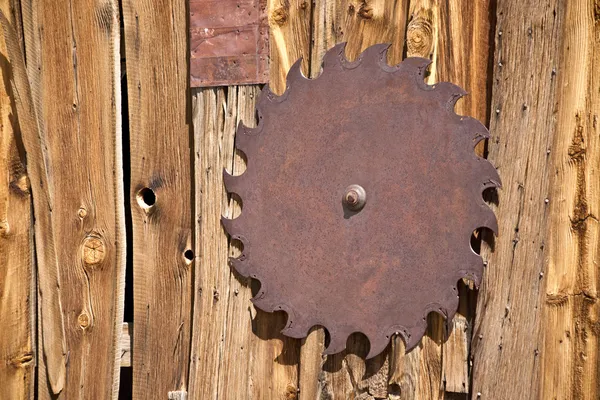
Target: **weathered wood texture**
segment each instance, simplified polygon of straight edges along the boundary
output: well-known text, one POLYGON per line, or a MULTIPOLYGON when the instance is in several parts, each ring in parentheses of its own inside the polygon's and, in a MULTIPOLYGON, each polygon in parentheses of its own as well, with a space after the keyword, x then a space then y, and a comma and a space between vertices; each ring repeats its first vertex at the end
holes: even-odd
POLYGON ((579 0, 566 3, 556 10, 563 14, 562 39, 557 75, 556 133, 551 146, 548 235, 546 282, 542 328, 545 335, 540 367, 541 383, 540 398, 565 398, 596 399, 600 397, 599 360, 600 311, 598 301, 599 280, 598 259, 600 255, 600 228, 598 218, 600 210, 600 88, 600 2, 579 0))
POLYGON ((192 176, 191 110, 189 94, 187 10, 185 1, 137 0, 124 0, 123 5, 130 128, 131 186, 130 199, 132 212, 134 301, 133 358, 133 397, 138 399, 155 398, 166 398, 169 392, 187 390, 188 367, 190 358, 193 269, 194 259, 193 249, 192 176))
POLYGON ((598 208, 600 199, 598 177, 600 146, 598 139, 599 89, 599 15, 597 2, 581 0, 572 2, 498 1, 491 126, 492 137, 489 142, 489 157, 499 169, 504 184, 498 194, 496 212, 500 223, 500 232, 492 248, 484 251, 489 263, 479 297, 474 338, 474 392, 485 398, 598 398, 598 310, 597 306, 598 208))
MULTIPOLYGON (((120 366, 119 343, 123 310, 123 297, 125 265, 120 103, 119 8, 118 1, 88 1, 75 2, 22 1, 27 63, 39 129, 34 138, 37 142, 32 149, 24 139, 25 150, 36 157, 28 160, 28 170, 38 168, 43 172, 31 174, 32 181, 42 178, 41 185, 35 182, 33 193, 36 216, 36 242, 39 277, 41 321, 40 370, 46 372, 38 374, 38 395, 44 398, 60 393, 60 398, 101 396, 108 398, 116 396, 120 366), (38 219, 39 211, 47 214, 38 219)), ((19 113, 20 121, 26 116, 19 113)))
POLYGON ((194 90, 193 98, 193 112, 195 147, 196 216, 196 251, 199 255, 197 272, 190 377, 190 397, 210 399, 225 398, 274 398, 294 398, 297 392, 298 368, 298 341, 283 337, 279 332, 284 326, 286 316, 279 314, 268 314, 255 309, 250 302, 254 282, 238 275, 227 265, 228 256, 239 256, 238 243, 229 242, 220 222, 220 217, 235 218, 241 213, 240 203, 226 195, 222 178, 224 169, 234 174, 241 174, 245 168, 244 158, 234 150, 234 137, 237 125, 242 121, 248 126, 256 125, 254 107, 259 94, 258 86, 231 86, 224 88, 194 90))
MULTIPOLYGON (((4 40, 0 40, 0 73, 2 77, 0 81, 0 326, 5 334, 0 335, 0 398, 33 399, 34 391, 35 343, 36 339, 35 328, 35 287, 33 245, 33 224, 30 192, 21 140, 20 128, 17 120, 16 109, 10 83, 11 69, 4 40)), ((0 1, 0 9, 8 16, 13 27, 20 15, 15 16, 11 11, 12 2, 8 0, 0 1)))

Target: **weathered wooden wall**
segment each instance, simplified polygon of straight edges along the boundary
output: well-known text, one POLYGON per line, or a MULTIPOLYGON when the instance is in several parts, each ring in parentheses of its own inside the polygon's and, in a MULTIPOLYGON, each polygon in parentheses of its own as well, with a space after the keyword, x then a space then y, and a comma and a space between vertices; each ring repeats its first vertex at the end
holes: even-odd
POLYGON ((597 216, 600 201, 600 127, 600 6, 596 0, 452 0, 269 0, 266 11, 270 32, 270 88, 282 94, 288 69, 301 56, 303 75, 318 80, 323 54, 336 43, 346 42, 346 57, 353 59, 370 44, 391 42, 388 62, 395 63, 410 55, 432 59, 427 83, 450 80, 470 92, 455 109, 490 125, 491 140, 477 149, 498 167, 504 187, 488 196, 499 220, 500 232, 495 238, 484 232, 481 248, 487 266, 479 292, 468 282, 461 283, 459 312, 449 325, 436 314, 430 315, 428 332, 416 349, 405 354, 403 341, 395 336, 384 353, 365 363, 368 341, 357 333, 348 339, 346 352, 323 357, 325 330, 316 326, 305 340, 288 339, 279 333, 287 317, 282 313, 268 314, 255 309, 249 300, 258 283, 238 276, 226 263, 229 256, 239 254, 240 244, 227 238, 219 218, 238 216, 243 205, 236 196, 228 196, 223 188, 222 169, 239 176, 247 161, 233 146, 237 124, 256 125, 254 106, 261 92, 258 85, 189 89, 188 6, 184 0, 0 0, 5 41, 0 42, 0 288, 0 398, 117 398, 119 385, 130 386, 133 398, 210 399, 535 399, 598 398, 598 254, 600 239, 597 216), (133 275, 133 320, 122 333, 126 250, 131 255, 133 275), (119 366, 133 367, 133 381, 119 381, 119 366), (122 71, 127 82, 127 97, 121 100, 120 80, 122 71), (128 125, 121 127, 122 104, 126 106, 128 125), (126 249, 125 226, 128 219, 131 247, 126 249))

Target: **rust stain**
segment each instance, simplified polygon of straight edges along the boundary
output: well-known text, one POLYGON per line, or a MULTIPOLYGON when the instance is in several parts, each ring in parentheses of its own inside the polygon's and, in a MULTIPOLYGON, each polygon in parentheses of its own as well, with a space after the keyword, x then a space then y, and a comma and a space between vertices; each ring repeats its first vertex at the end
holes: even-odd
POLYGON ((288 19, 288 11, 284 6, 280 7, 269 16, 267 14, 266 0, 254 0, 241 2, 236 0, 196 0, 189 3, 190 28, 190 79, 192 87, 222 86, 264 83, 268 81, 269 61, 269 22, 279 26, 284 25, 288 19))

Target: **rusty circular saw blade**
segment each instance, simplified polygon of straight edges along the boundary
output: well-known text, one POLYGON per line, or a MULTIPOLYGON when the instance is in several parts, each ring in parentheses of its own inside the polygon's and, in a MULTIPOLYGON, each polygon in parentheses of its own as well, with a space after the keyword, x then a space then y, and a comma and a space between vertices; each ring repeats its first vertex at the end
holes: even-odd
POLYGON ((427 313, 438 312, 450 321, 458 307, 457 282, 464 276, 479 284, 483 266, 482 258, 471 249, 470 238, 475 229, 485 227, 497 231, 495 215, 481 197, 486 188, 500 186, 500 180, 494 166, 474 153, 475 144, 490 135, 484 125, 472 118, 455 115, 454 104, 466 92, 452 84, 443 82, 429 87, 424 81, 424 74, 430 60, 410 57, 394 67, 386 64, 387 44, 368 47, 354 62, 346 61, 343 44, 330 49, 325 56, 321 76, 308 80, 300 73, 300 60, 293 65, 287 77, 287 88, 283 96, 276 96, 265 87, 257 105, 259 125, 251 129, 240 124, 236 136, 236 147, 247 156, 247 170, 240 176, 223 175, 227 191, 240 195, 243 205, 241 215, 234 220, 222 219, 228 234, 244 243, 242 255, 229 261, 241 275, 258 279, 261 283, 260 291, 252 300, 257 307, 267 312, 286 311, 288 318, 283 334, 296 338, 305 337, 312 326, 321 325, 328 330, 331 339, 325 354, 341 352, 350 333, 363 332, 370 341, 369 359, 383 351, 394 333, 402 336, 408 350, 416 345, 425 332, 427 313), (361 185, 369 200, 361 211, 348 210, 342 200, 348 185, 361 185))

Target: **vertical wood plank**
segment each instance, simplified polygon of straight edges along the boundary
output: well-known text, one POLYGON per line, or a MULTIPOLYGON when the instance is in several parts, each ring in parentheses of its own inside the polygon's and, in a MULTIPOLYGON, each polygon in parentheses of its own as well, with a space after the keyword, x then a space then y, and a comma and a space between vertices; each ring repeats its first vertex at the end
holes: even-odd
MULTIPOLYGON (((33 226, 31 202, 31 196, 22 146, 19 142, 21 134, 10 84, 11 67, 8 60, 7 48, 4 40, 0 40, 0 74, 2 78, 0 82, 0 325, 7 334, 0 336, 0 383, 0 398, 33 399, 34 391, 35 343, 36 339, 35 326, 36 308, 33 245, 33 226)), ((11 11, 11 1, 5 0, 0 3, 0 9, 11 19, 11 24, 15 26, 16 17, 11 11)))
POLYGON ((217 88, 193 89, 193 116, 195 156, 194 178, 196 185, 195 201, 196 219, 196 249, 198 266, 196 275, 195 296, 191 352, 190 377, 190 394, 192 398, 218 399, 218 384, 221 365, 221 361, 229 351, 235 351, 224 347, 224 341, 228 294, 227 284, 230 271, 227 265, 228 241, 220 222, 221 216, 226 214, 227 200, 222 180, 223 168, 232 164, 233 147, 232 138, 223 135, 223 126, 228 114, 235 112, 235 108, 229 109, 227 100, 234 102, 237 94, 234 89, 230 94, 223 87, 217 88), (229 140, 229 147, 223 142, 229 140))
MULTIPOLYGON (((547 278, 543 275, 553 269, 554 281, 568 282, 567 271, 585 270, 584 265, 592 260, 585 257, 578 263, 569 264, 573 258, 557 259, 557 243, 563 251, 565 243, 555 239, 573 234, 571 225, 557 222, 572 215, 576 200, 577 187, 584 189, 586 185, 576 184, 578 171, 583 171, 583 177, 591 171, 586 163, 568 157, 568 143, 577 139, 575 112, 582 103, 562 108, 556 106, 574 98, 563 98, 563 92, 575 93, 583 89, 581 81, 573 81, 575 88, 566 87, 567 80, 579 76, 584 82, 590 75, 583 73, 578 60, 561 57, 561 51, 565 51, 564 32, 572 32, 576 24, 566 20, 565 7, 572 7, 571 2, 530 0, 526 1, 501 0, 497 3, 492 108, 488 159, 498 168, 503 185, 493 203, 499 223, 499 233, 493 242, 492 248, 482 245, 482 253, 488 261, 479 294, 473 339, 473 395, 483 399, 527 398, 547 398, 549 393, 540 392, 540 379, 546 372, 541 370, 540 354, 544 351, 543 332, 544 303, 552 307, 552 297, 544 297, 547 278), (569 201, 555 191, 564 185, 569 192, 569 201), (566 77, 559 68, 562 60, 566 72, 572 73, 566 77), (556 177, 558 167, 565 175, 556 177), (555 251, 549 251, 549 239, 555 251), (563 125, 557 125, 557 117, 561 119, 563 125), (573 63, 572 69, 566 67, 566 63, 573 63), (550 268, 552 264, 563 270, 550 268)), ((558 348, 541 356, 551 359, 559 355, 558 348)), ((565 359, 554 358, 557 368, 563 368, 565 359)), ((572 305, 559 302, 558 307, 566 311, 572 305)), ((584 343, 583 337, 575 339, 577 332, 571 331, 575 342, 584 343)), ((548 326, 556 322, 550 312, 548 326)), ((583 357, 579 351, 572 359, 583 357)), ((591 239, 585 232, 580 237, 591 239)), ((593 118, 586 113, 582 118, 593 118)))
POLYGON ((312 0, 268 0, 267 7, 270 32, 270 54, 269 87, 275 94, 282 94, 285 90, 287 73, 292 64, 301 57, 303 58, 302 71, 305 76, 309 75, 311 27, 312 0))
POLYGON ((123 0, 130 125, 131 186, 130 198, 132 211, 134 290, 133 369, 133 397, 139 399, 167 397, 169 392, 186 391, 190 353, 192 290, 192 270, 194 262, 192 196, 194 192, 191 171, 192 156, 191 145, 191 106, 189 96, 189 75, 187 59, 187 9, 184 1, 161 1, 123 0))
POLYGON ((288 398, 297 394, 297 341, 282 336, 279 332, 283 327, 285 316, 279 313, 271 314, 255 310, 251 302, 253 282, 236 274, 227 264, 227 257, 239 255, 238 242, 229 243, 220 221, 220 217, 235 218, 241 213, 240 203, 226 194, 222 179, 223 169, 238 176, 245 168, 244 158, 234 150, 234 137, 237 125, 241 120, 248 126, 255 126, 255 106, 259 93, 259 86, 232 86, 224 88, 209 88, 194 90, 193 103, 196 166, 197 236, 199 240, 196 245, 199 256, 199 272, 196 276, 197 293, 195 307, 190 378, 190 396, 197 398, 288 398))
MULTIPOLYGON (((120 104, 119 11, 118 1, 87 0, 75 2, 23 1, 27 60, 36 108, 39 113, 42 143, 49 180, 48 184, 51 220, 56 258, 60 270, 56 283, 45 283, 48 265, 40 263, 41 328, 42 348, 47 374, 38 374, 38 389, 41 399, 60 392, 60 398, 87 397, 100 394, 107 398, 116 397, 119 383, 120 354, 119 349, 123 311, 125 256, 120 104), (68 356, 64 386, 57 384, 55 376, 60 375, 62 367, 49 355, 67 351, 68 356), (45 339, 55 334, 47 319, 53 324, 64 325, 65 341, 45 339), (47 304, 48 289, 58 297, 58 304, 47 304)), ((38 251, 48 251, 37 245, 38 251)))
MULTIPOLYGON (((491 32, 490 19, 490 2, 486 0, 467 1, 462 0, 450 2, 439 2, 439 20, 435 29, 438 33, 436 37, 435 82, 448 81, 463 87, 469 93, 456 104, 455 112, 460 115, 467 115, 477 119, 487 126, 489 122, 489 101, 491 97, 491 75, 489 71, 490 46, 489 40, 491 32)), ((469 302, 470 294, 469 285, 459 284, 460 303, 459 311, 448 327, 448 339, 443 342, 443 378, 446 392, 468 393, 470 380, 469 369, 470 335, 475 303, 469 302)), ((484 142, 480 142, 475 151, 483 156, 484 142)))
MULTIPOLYGON (((595 399, 600 397, 598 370, 598 344, 600 312, 598 301, 598 259, 600 255, 600 230, 598 219, 600 204, 600 128, 598 124, 600 107, 600 2, 579 0, 569 2, 557 10, 564 18, 561 34, 560 61, 556 69, 557 101, 555 105, 556 133, 550 149, 550 178, 547 261, 545 274, 546 286, 543 302, 544 316, 541 321, 545 336, 543 347, 539 349, 541 358, 539 372, 541 381, 540 398, 562 398, 595 399)), ((550 84, 546 76, 545 85, 550 84)))

